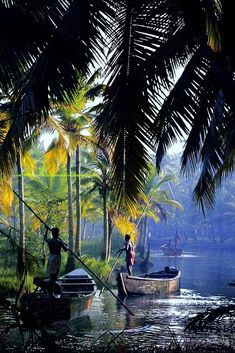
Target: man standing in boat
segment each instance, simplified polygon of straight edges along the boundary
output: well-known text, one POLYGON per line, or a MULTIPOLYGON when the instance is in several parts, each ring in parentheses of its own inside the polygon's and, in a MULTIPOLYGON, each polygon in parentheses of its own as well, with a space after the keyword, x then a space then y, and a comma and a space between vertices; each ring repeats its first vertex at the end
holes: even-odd
POLYGON ((176 231, 175 236, 174 242, 175 248, 176 249, 181 239, 181 237, 179 233, 177 232, 179 231, 176 231))
POLYGON ((127 234, 125 236, 125 244, 123 248, 117 251, 119 252, 126 251, 126 265, 127 271, 129 276, 132 276, 132 270, 134 263, 135 255, 134 246, 132 242, 130 240, 130 236, 131 235, 127 234))
POLYGON ((46 228, 46 231, 44 237, 45 242, 47 242, 49 249, 50 254, 48 260, 47 268, 47 272, 50 278, 50 282, 51 286, 50 295, 54 297, 54 292, 55 284, 59 274, 61 261, 61 249, 65 250, 63 251, 68 251, 67 247, 64 242, 58 239, 59 237, 59 228, 55 227, 51 229, 52 234, 52 238, 48 238, 48 229, 50 228, 46 228))

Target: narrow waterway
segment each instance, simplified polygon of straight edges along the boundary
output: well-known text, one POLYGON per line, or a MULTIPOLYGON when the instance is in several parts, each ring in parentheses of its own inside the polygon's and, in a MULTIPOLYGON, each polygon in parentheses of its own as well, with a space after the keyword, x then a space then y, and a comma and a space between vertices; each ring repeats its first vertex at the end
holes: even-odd
MULTIPOLYGON (((197 313, 203 311, 207 308, 216 307, 222 304, 235 303, 235 287, 228 285, 235 277, 234 251, 230 249, 213 249, 213 251, 199 250, 192 252, 186 252, 180 257, 165 257, 158 251, 152 253, 152 270, 158 270, 167 266, 175 266, 182 271, 181 287, 180 294, 159 298, 153 296, 129 297, 125 299, 125 303, 135 315, 133 316, 124 309, 109 292, 105 291, 100 296, 98 291, 93 301, 92 307, 88 315, 60 326, 56 326, 57 332, 64 331, 64 336, 60 345, 73 348, 74 352, 84 348, 91 351, 96 347, 109 347, 121 346, 136 347, 143 351, 154 345, 164 347, 168 344, 187 344, 202 341, 204 345, 218 342, 228 344, 233 340, 232 334, 224 329, 210 332, 198 334, 185 332, 185 326, 188 319, 197 313)), ((6 314, 2 319, 2 323, 8 319, 6 314)))
POLYGON ((129 297, 125 299, 125 304, 135 313, 134 317, 130 314, 119 304, 115 300, 109 292, 105 292, 100 296, 96 295, 89 317, 78 320, 70 323, 70 332, 75 337, 83 337, 83 344, 92 346, 94 341, 104 343, 112 339, 112 335, 119 336, 118 340, 132 346, 144 347, 156 345, 165 347, 167 343, 178 342, 182 344, 183 342, 203 340, 204 344, 217 341, 221 342, 231 338, 231 332, 227 333, 223 330, 217 333, 213 332, 204 334, 197 334, 185 332, 185 326, 188 319, 197 313, 209 308, 233 302, 233 298, 235 298, 235 288, 228 285, 231 280, 235 279, 234 251, 227 249, 223 250, 214 248, 213 252, 203 250, 199 250, 192 252, 187 252, 179 257, 164 257, 159 250, 151 254, 153 266, 150 270, 157 270, 169 266, 174 266, 181 270, 182 273, 180 294, 170 296, 163 298, 157 298, 153 296, 129 297))

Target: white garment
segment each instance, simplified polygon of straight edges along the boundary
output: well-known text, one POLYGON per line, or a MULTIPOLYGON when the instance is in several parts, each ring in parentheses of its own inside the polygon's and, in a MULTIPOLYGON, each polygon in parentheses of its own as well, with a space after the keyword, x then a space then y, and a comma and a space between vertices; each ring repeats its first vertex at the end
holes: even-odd
POLYGON ((58 274, 59 272, 61 261, 61 256, 59 255, 54 254, 50 254, 48 259, 47 270, 48 276, 50 276, 52 274, 58 274))

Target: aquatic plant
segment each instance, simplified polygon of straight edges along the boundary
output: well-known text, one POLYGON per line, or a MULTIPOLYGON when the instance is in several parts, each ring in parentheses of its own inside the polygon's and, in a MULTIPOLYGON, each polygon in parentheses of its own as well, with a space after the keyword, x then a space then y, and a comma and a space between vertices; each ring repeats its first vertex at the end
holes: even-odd
POLYGON ((224 331, 224 326, 230 329, 233 329, 235 322, 235 304, 231 304, 227 305, 221 305, 216 308, 209 308, 203 312, 199 313, 195 316, 189 319, 186 325, 185 330, 194 331, 202 331, 212 329, 216 329, 216 331, 223 329, 224 331))

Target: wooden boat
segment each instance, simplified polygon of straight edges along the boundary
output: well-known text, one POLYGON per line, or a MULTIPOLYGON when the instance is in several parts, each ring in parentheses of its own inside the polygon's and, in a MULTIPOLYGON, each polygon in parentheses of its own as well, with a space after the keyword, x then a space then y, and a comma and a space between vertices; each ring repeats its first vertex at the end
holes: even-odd
POLYGON ((119 295, 140 295, 151 294, 160 295, 170 293, 178 292, 180 289, 180 279, 181 275, 180 271, 166 267, 167 271, 164 270, 162 271, 143 274, 136 276, 130 276, 125 273, 120 273, 117 278, 117 282, 119 295))
POLYGON ((66 274, 58 279, 57 284, 57 288, 59 288, 61 292, 57 297, 51 297, 48 293, 48 291, 39 287, 34 293, 26 294, 21 298, 21 313, 24 317, 28 315, 32 317, 40 322, 47 323, 58 321, 75 319, 88 313, 91 306, 93 298, 97 289, 95 282, 84 269, 80 268, 66 274))
POLYGON ((161 246, 162 251, 165 256, 181 256, 182 254, 182 249, 180 248, 175 248, 169 247, 165 244, 166 245, 161 246))

